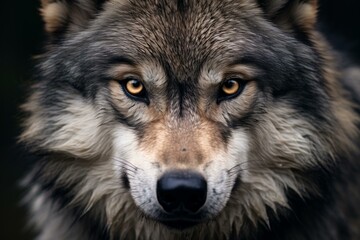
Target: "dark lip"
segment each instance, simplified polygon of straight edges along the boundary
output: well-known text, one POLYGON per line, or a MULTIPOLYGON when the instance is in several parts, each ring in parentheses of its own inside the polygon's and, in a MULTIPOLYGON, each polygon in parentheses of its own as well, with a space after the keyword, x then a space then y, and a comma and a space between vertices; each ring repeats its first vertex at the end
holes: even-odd
POLYGON ((207 219, 207 218, 201 214, 191 215, 192 214, 181 213, 183 214, 177 213, 179 214, 174 214, 170 215, 166 214, 166 215, 159 216, 156 220, 162 224, 170 228, 178 230, 182 230, 190 228, 195 226, 208 220, 207 219))
POLYGON ((173 229, 180 230, 184 230, 195 226, 201 223, 203 221, 192 219, 194 220, 186 219, 166 219, 168 220, 163 219, 162 220, 158 220, 159 222, 168 227, 173 229))

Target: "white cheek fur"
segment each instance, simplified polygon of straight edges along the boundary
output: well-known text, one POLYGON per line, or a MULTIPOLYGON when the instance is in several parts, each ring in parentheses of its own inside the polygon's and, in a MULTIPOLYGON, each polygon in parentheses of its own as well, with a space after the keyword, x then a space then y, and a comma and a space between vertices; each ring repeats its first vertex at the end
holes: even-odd
POLYGON ((208 183, 208 188, 209 186, 207 205, 209 214, 214 215, 218 214, 226 204, 230 197, 231 191, 240 170, 242 175, 246 172, 248 155, 248 147, 249 143, 247 134, 242 130, 237 130, 233 135, 229 142, 227 149, 227 152, 220 152, 213 156, 211 160, 211 164, 206 168, 205 173, 208 183))
POLYGON ((130 191, 133 199, 138 207, 142 209, 146 213, 151 215, 157 208, 156 185, 156 181, 160 174, 160 169, 154 167, 155 157, 150 153, 146 153, 139 148, 139 143, 136 135, 134 131, 121 125, 115 132, 114 143, 114 155, 112 159, 114 169, 119 177, 125 172, 130 182, 130 191))

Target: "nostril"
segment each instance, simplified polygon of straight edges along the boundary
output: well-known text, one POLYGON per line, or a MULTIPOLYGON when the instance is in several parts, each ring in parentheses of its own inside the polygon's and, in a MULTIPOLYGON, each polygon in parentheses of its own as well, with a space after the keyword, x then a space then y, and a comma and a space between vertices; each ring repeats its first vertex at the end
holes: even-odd
POLYGON ((192 172, 186 171, 173 171, 165 174, 161 177, 157 183, 157 197, 160 204, 166 212, 171 213, 178 211, 185 211, 193 213, 197 212, 206 202, 207 190, 207 184, 204 178, 200 174, 192 172))
MULTIPOLYGON (((169 206, 173 205, 177 205, 179 204, 175 194, 173 192, 165 191, 162 192, 162 194, 160 190, 160 195, 161 201, 164 205, 169 206)), ((159 191, 158 192, 159 194, 159 191)))
POLYGON ((175 201, 177 200, 174 198, 174 195, 168 192, 164 192, 161 197, 163 202, 168 203, 166 204, 170 204, 174 202, 175 201))

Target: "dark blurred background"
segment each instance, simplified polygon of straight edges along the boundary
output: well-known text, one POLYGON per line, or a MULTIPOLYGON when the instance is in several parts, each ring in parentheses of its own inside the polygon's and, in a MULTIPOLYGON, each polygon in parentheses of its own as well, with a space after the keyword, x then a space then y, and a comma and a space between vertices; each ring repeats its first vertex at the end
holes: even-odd
MULTIPOLYGON (((32 57, 41 52, 41 46, 45 39, 42 29, 42 23, 38 13, 40 0, 2 0, 0 6, 0 112, 0 234, 0 240, 32 239, 31 235, 25 229, 25 210, 21 207, 19 202, 23 193, 18 188, 19 179, 23 176, 29 164, 20 158, 15 146, 16 138, 19 132, 20 115, 18 109, 19 104, 24 101, 24 90, 31 80, 32 64, 32 57)), ((360 0, 320 0, 320 19, 322 23, 322 27, 330 37, 335 47, 345 51, 358 63, 360 62, 360 0)))

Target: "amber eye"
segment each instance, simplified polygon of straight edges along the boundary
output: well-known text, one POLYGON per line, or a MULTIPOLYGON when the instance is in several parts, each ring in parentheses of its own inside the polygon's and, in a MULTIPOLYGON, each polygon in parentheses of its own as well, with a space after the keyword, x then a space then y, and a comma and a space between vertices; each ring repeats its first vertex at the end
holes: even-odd
POLYGON ((149 100, 148 99, 146 90, 143 84, 140 80, 135 79, 131 78, 133 79, 129 79, 121 83, 121 84, 126 95, 130 98, 137 101, 141 101, 146 103, 149 104, 149 100))
POLYGON ((222 90, 225 94, 230 95, 236 94, 240 88, 240 85, 238 81, 231 79, 226 81, 225 81, 222 86, 222 90))
POLYGON ((126 85, 126 89, 129 94, 137 96, 135 95, 141 94, 144 89, 144 87, 142 83, 138 80, 132 79, 134 80, 131 80, 127 81, 126 85))
POLYGON ((246 82, 241 79, 234 78, 224 81, 221 86, 218 97, 218 103, 224 100, 228 100, 237 97, 242 91, 244 89, 245 83, 246 82))

